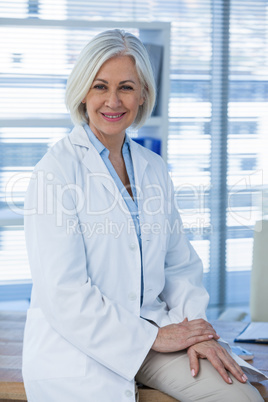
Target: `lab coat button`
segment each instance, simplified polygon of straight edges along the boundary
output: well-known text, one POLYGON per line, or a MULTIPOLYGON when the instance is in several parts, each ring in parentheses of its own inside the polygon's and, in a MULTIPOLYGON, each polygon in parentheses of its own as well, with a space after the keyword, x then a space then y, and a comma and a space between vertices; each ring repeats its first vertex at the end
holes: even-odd
POLYGON ((130 247, 130 249, 134 251, 135 249, 136 251, 137 247, 136 243, 131 243, 129 247, 130 247))
POLYGON ((126 390, 125 393, 126 396, 129 397, 133 396, 133 392, 129 390, 126 390))
POLYGON ((128 299, 131 301, 135 301, 137 298, 137 294, 134 292, 130 292, 128 296, 128 299))

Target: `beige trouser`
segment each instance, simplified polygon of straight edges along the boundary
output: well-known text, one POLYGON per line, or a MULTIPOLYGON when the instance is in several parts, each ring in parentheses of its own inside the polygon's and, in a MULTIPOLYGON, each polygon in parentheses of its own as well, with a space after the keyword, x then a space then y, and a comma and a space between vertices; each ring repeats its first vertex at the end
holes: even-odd
POLYGON ((263 402, 263 399, 257 390, 249 383, 244 384, 239 382, 231 375, 233 382, 231 385, 226 383, 207 359, 199 359, 200 369, 198 374, 194 379, 191 375, 187 353, 184 351, 172 353, 159 353, 151 350, 144 361, 136 376, 136 381, 142 384, 159 390, 171 396, 181 402, 203 401, 208 402, 263 402))

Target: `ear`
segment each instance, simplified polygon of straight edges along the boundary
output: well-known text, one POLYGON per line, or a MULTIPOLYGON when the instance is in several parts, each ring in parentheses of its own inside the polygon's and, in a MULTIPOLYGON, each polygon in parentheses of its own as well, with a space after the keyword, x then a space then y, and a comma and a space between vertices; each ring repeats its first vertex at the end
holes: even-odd
POLYGON ((145 93, 148 93, 148 89, 147 85, 144 87, 143 87, 141 96, 139 104, 141 106, 143 105, 147 97, 146 95, 148 95, 145 93))
POLYGON ((139 106, 142 106, 143 105, 145 101, 145 97, 141 97, 139 102, 139 106))
POLYGON ((85 98, 80 102, 84 104, 86 103, 86 99, 85 98))

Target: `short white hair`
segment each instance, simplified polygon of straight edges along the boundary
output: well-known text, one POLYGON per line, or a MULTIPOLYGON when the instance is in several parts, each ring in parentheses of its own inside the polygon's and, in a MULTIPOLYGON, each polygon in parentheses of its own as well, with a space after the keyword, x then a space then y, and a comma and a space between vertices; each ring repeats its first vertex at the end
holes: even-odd
POLYGON ((65 100, 67 108, 69 111, 72 119, 75 124, 89 123, 85 105, 82 101, 86 96, 98 71, 106 61, 114 57, 125 55, 133 58, 142 89, 142 95, 145 99, 143 105, 140 105, 137 115, 132 125, 133 128, 140 128, 151 114, 155 103, 156 91, 155 82, 152 68, 147 51, 142 43, 137 37, 132 34, 119 29, 105 31, 95 36, 84 48, 81 52, 68 79, 66 89, 65 100))

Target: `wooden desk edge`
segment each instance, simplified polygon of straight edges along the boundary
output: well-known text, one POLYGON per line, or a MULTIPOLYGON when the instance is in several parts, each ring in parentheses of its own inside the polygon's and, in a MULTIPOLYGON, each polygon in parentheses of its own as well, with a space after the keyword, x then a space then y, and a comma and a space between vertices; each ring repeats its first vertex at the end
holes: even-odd
POLYGON ((6 401, 14 401, 12 402, 19 401, 27 401, 24 385, 22 382, 0 382, 0 402, 6 401))
MULTIPOLYGON (((11 382, 5 381, 0 382, 0 402, 11 402, 9 401, 17 402, 22 401, 27 402, 23 381, 17 382, 10 378, 11 382)), ((141 387, 140 391, 140 402, 170 402, 174 401, 174 399, 156 390, 150 389, 142 389, 141 387)), ((4 313, 0 314, 0 320, 7 321, 19 320, 24 321, 25 314, 19 312, 19 313, 6 312, 4 313)), ((259 391, 265 400, 268 401, 268 380, 260 383, 255 383, 253 384, 259 391)), ((238 330, 243 327, 247 323, 239 323, 235 322, 230 324, 238 330)), ((219 329, 225 327, 224 322, 214 321, 214 322, 219 329)), ((262 370, 266 374, 268 373, 266 370, 262 370)), ((224 333, 223 336, 224 339, 224 333)))

